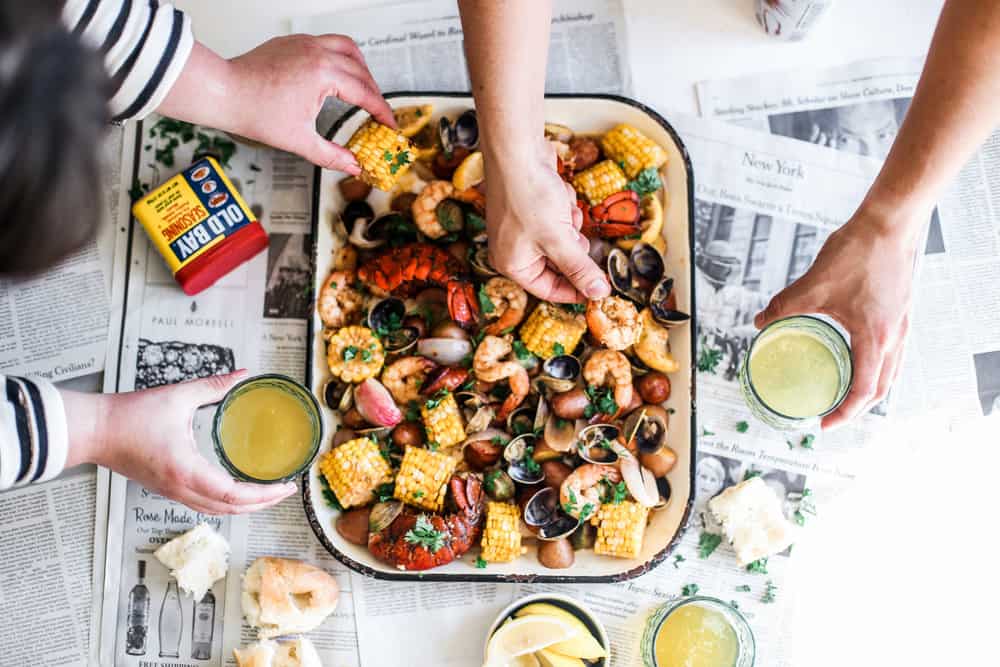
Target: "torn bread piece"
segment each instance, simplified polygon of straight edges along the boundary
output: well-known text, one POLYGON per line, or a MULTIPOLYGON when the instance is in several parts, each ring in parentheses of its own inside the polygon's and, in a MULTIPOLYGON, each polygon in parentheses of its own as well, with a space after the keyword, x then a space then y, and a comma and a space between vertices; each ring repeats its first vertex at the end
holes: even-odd
POLYGON ((319 626, 336 608, 339 595, 339 588, 334 577, 321 569, 300 561, 280 558, 262 557, 252 563, 243 578, 242 609, 248 624, 258 629, 258 636, 264 640, 283 635, 305 633, 319 626))
POLYGON ((758 475, 730 487, 708 502, 709 511, 722 525, 726 537, 734 548, 740 565, 744 566, 759 559, 781 552, 793 543, 795 538, 795 527, 783 515, 781 501, 758 475))
POLYGON ((277 641, 266 639, 241 649, 234 649, 233 653, 238 667, 322 667, 322 662, 314 646, 307 638, 299 637, 285 641, 277 641))
POLYGON ((201 600, 214 583, 225 576, 227 571, 230 546, 222 536, 206 523, 200 523, 194 528, 176 537, 156 550, 154 555, 162 564, 168 568, 182 590, 193 597, 195 601, 201 600))

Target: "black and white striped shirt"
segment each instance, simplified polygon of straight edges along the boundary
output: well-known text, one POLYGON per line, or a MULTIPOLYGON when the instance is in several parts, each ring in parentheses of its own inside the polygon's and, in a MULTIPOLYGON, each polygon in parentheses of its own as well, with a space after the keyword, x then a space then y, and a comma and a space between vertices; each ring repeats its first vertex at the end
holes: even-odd
POLYGON ((67 422, 63 402, 58 390, 48 381, 5 376, 0 376, 0 387, 4 393, 0 401, 0 490, 29 483, 45 481, 53 478, 63 470, 67 458, 68 442, 67 422))
MULTIPOLYGON (((63 15, 64 23, 87 44, 100 52, 112 82, 111 113, 116 121, 145 117, 160 105, 180 75, 190 55, 194 42, 189 19, 171 5, 153 0, 66 0, 63 15)), ((68 429, 63 401, 57 389, 47 380, 19 378, 0 374, 0 479, 0 490, 54 478, 64 469, 68 449, 68 429)))
POLYGON ((64 23, 88 45, 101 52, 107 72, 112 79, 111 112, 115 121, 144 118, 159 106, 180 75, 194 46, 194 40, 189 18, 171 5, 154 0, 66 0, 63 15, 64 23))

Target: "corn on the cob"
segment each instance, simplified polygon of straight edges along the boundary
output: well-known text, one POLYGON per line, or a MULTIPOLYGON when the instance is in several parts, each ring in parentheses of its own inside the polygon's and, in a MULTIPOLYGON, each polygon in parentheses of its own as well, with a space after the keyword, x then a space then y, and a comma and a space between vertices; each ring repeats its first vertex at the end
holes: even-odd
POLYGON ((394 497, 399 500, 432 511, 439 511, 442 507, 448 483, 457 464, 457 460, 446 454, 415 447, 407 447, 395 483, 394 497))
POLYGON ((597 514, 598 526, 594 553, 624 558, 637 558, 641 551, 643 538, 646 528, 648 509, 633 501, 625 501, 618 504, 603 504, 597 514))
POLYGON ((578 344, 586 331, 586 325, 575 315, 563 309, 543 301, 536 308, 519 331, 519 335, 526 348, 535 355, 546 359, 559 354, 571 354, 578 344))
POLYGON ((341 505, 346 508, 365 504, 372 500, 374 488, 392 480, 392 472, 390 466, 382 456, 378 446, 368 438, 356 438, 342 444, 323 455, 319 462, 319 469, 326 479, 341 505))
POLYGON ((573 179, 573 186, 576 191, 584 195, 592 205, 601 204, 609 195, 625 190, 628 180, 619 165, 610 160, 605 160, 575 175, 573 179))
POLYGON ((435 442, 442 448, 450 447, 461 442, 466 439, 462 414, 453 395, 448 392, 441 396, 435 396, 425 401, 421 406, 421 414, 429 442, 435 442))
POLYGON ((518 506, 506 503, 489 501, 487 505, 487 512, 485 526, 481 542, 481 557, 485 560, 491 562, 509 562, 514 560, 522 554, 521 536, 519 525, 520 514, 518 506))
POLYGON ((648 168, 654 168, 658 169, 667 161, 668 157, 665 150, 634 127, 628 124, 619 124, 601 138, 601 145, 606 155, 612 160, 623 165, 623 170, 629 179, 633 179, 642 171, 648 168))
POLYGON ((378 374, 384 365, 384 350, 381 342, 369 328, 355 325, 342 328, 328 340, 327 359, 331 373, 345 382, 359 383, 378 374))
POLYGON ((355 156, 361 168, 360 179, 378 189, 388 191, 394 186, 399 176, 407 170, 414 157, 409 139, 398 131, 369 119, 358 129, 347 143, 347 147, 355 156))

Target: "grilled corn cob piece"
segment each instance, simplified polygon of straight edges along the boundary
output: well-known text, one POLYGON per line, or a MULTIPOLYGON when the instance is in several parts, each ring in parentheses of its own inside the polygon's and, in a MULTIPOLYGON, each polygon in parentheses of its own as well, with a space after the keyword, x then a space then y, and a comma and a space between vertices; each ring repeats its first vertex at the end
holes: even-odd
POLYGON ((647 523, 648 509, 635 501, 625 501, 618 504, 603 504, 597 513, 598 527, 594 549, 594 553, 624 558, 637 558, 641 551, 643 538, 647 523))
POLYGON ((413 159, 412 147, 408 138, 396 130, 369 119, 358 129, 347 143, 347 147, 355 156, 361 168, 360 179, 378 189, 388 191, 394 186, 399 176, 406 172, 413 159))
POLYGON ((464 427, 462 415, 453 395, 449 392, 440 397, 433 397, 421 404, 421 414, 429 442, 435 442, 442 448, 450 447, 465 440, 467 436, 464 427))
POLYGON ((629 179, 633 179, 642 171, 649 168, 658 169, 667 161, 668 157, 665 150, 634 127, 627 124, 619 124, 603 136, 601 140, 601 145, 605 153, 609 158, 622 165, 623 170, 629 179))
POLYGON ((323 474, 340 503, 345 508, 367 504, 372 500, 375 487, 392 480, 392 472, 390 466, 382 456, 378 446, 369 437, 351 439, 323 455, 319 462, 319 470, 323 474))
POLYGON ((584 195, 593 206, 599 204, 612 194, 625 190, 628 181, 621 168, 613 160, 605 160, 573 176, 573 186, 576 191, 584 195))
POLYGON ((546 359, 559 354, 571 354, 577 346, 586 330, 586 325, 577 317, 563 309, 543 301, 534 310, 520 330, 519 335, 526 348, 535 355, 546 359), (561 346, 561 350, 556 345, 561 346))
POLYGON ((331 372, 345 382, 359 383, 378 374, 384 365, 384 350, 381 342, 369 328, 360 326, 347 326, 340 329, 328 340, 327 359, 331 372))
POLYGON ((416 447, 407 447, 396 478, 394 496, 398 500, 432 511, 439 511, 442 507, 448 483, 457 464, 457 460, 446 454, 416 447))
POLYGON ((486 521, 481 542, 481 557, 485 560, 491 562, 510 562, 522 555, 521 536, 519 526, 520 513, 518 506, 507 503, 489 501, 487 505, 486 521))

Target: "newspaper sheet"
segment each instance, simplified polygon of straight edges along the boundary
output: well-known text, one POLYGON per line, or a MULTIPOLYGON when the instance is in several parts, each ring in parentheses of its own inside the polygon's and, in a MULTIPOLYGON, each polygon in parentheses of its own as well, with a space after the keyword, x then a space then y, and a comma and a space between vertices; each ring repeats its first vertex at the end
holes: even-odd
MULTIPOLYGON (((352 36, 365 56, 366 61, 383 92, 398 91, 470 91, 470 86, 463 46, 463 32, 455 0, 430 0, 340 13, 292 18, 293 31, 315 34, 340 33, 352 36)), ((546 86, 547 93, 582 92, 627 94, 631 88, 627 54, 623 0, 556 0, 554 4, 546 86)), ((339 102, 328 105, 319 126, 326 129, 347 107, 339 102)))
MULTIPOLYGON (((92 661, 104 665, 233 665, 232 648, 252 641, 252 631, 243 623, 240 607, 241 574, 255 557, 267 554, 301 558, 335 574, 342 588, 337 614, 310 635, 328 665, 386 664, 376 657, 359 656, 355 609, 394 621, 382 604, 395 593, 379 595, 378 584, 349 573, 318 544, 305 520, 300 498, 294 496, 273 509, 246 517, 224 518, 203 517, 104 470, 98 492, 107 508, 98 536, 106 538, 106 556, 96 566, 95 579, 102 595, 98 646, 92 650, 92 661), (168 587, 168 572, 151 556, 155 548, 202 519, 212 522, 232 545, 229 574, 201 602, 178 596, 168 587), (201 649, 209 644, 209 659, 192 658, 194 635, 201 649)), ((311 306, 311 215, 313 167, 287 154, 239 145, 226 171, 258 215, 272 239, 269 250, 197 297, 183 296, 136 222, 117 238, 122 260, 116 263, 112 300, 113 317, 105 391, 127 391, 240 368, 258 372, 280 372, 303 380, 306 349, 306 317, 311 306)), ((295 25, 297 31, 350 33, 361 45, 383 90, 403 88, 468 90, 460 27, 454 2, 438 2, 353 12, 295 25)), ((624 17, 620 1, 592 1, 583 3, 559 2, 555 20, 549 90, 590 90, 594 92, 626 91, 624 17), (590 40, 587 53, 573 48, 582 39, 590 40), (587 83, 573 80, 587 71, 587 83)), ((160 132, 152 133, 156 118, 139 125, 131 161, 139 188, 153 187, 190 162, 198 141, 182 142, 166 166, 159 151, 170 147, 160 132)), ((440 613, 465 620, 468 606, 485 623, 495 600, 509 601, 513 587, 444 587, 423 590, 424 620, 441 619, 440 613)), ((194 422, 199 448, 213 461, 206 414, 194 422)), ((385 649, 383 627, 360 637, 365 649, 385 649)), ((400 599, 400 605, 417 594, 413 586, 400 599)), ((463 643, 460 658, 465 665, 468 654, 463 643)))
MULTIPOLYGON (((108 188, 106 200, 99 202, 104 212, 95 238, 51 268, 37 275, 19 279, 0 278, 0 372, 42 377, 55 383, 101 372, 104 366, 109 310, 109 296, 113 262, 113 221, 118 219, 119 200, 116 188, 108 188)), ((121 166, 122 128, 112 126, 102 148, 102 162, 108 183, 118 184, 121 166)))
MULTIPOLYGON (((939 413, 953 422, 1000 413, 1000 211, 1000 134, 998 130, 974 154, 942 198, 930 222, 920 276, 916 286, 909 345, 899 380, 897 408, 900 415, 939 413)), ((915 90, 923 65, 923 58, 893 59, 864 61, 820 71, 798 71, 699 83, 698 96, 702 115, 881 160, 885 159, 915 90)))

